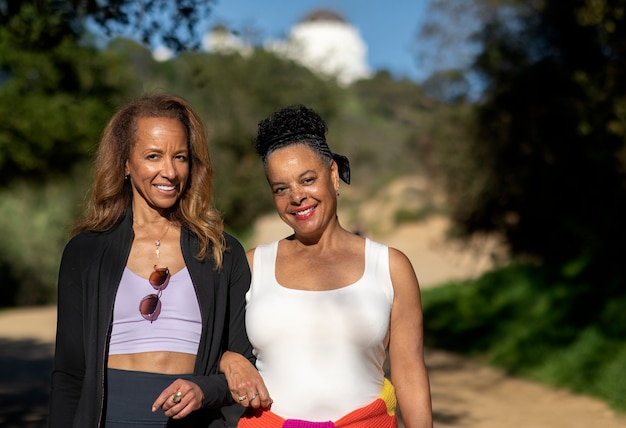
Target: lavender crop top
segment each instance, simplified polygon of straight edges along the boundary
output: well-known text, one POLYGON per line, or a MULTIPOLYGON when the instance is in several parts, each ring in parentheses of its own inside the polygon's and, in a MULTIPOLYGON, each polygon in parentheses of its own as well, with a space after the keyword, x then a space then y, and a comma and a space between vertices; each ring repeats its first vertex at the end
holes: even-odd
POLYGON ((189 273, 186 267, 170 277, 169 282, 162 292, 161 299, 161 311, 157 319, 152 322, 145 320, 139 312, 139 305, 142 298, 149 294, 156 292, 146 279, 125 268, 117 293, 114 308, 109 354, 130 354, 155 351, 167 351, 185 353, 196 355, 201 334, 201 315, 195 290, 189 273))

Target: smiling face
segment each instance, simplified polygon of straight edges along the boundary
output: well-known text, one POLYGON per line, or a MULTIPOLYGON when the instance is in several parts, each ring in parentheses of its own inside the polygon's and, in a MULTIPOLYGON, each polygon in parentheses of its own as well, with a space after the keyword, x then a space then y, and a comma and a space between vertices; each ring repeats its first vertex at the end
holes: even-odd
POLYGON ((273 196, 274 204, 281 219, 292 228, 297 236, 319 236, 336 217, 337 204, 336 193, 339 187, 337 166, 333 161, 329 167, 316 152, 304 144, 295 144, 276 150, 268 156, 266 166, 266 174, 273 196))
POLYGON ((125 173, 130 176, 133 194, 133 209, 148 209, 166 212, 174 206, 186 188, 190 172, 189 151, 185 129, 179 120, 171 118, 141 118, 137 120, 136 139, 131 149, 130 156, 125 165, 125 173))

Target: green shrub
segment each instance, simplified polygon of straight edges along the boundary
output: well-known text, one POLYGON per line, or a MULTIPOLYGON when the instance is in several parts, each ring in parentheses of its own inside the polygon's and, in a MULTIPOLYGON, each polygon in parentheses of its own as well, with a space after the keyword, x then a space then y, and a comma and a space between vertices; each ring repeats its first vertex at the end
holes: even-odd
POLYGON ((424 324, 425 342, 428 346, 446 349, 485 360, 511 373, 602 399, 617 410, 626 411, 626 385, 623 381, 626 377, 626 345, 620 335, 626 310, 626 297, 617 295, 610 299, 605 296, 598 298, 598 283, 595 289, 578 278, 565 278, 558 274, 559 270, 529 265, 512 265, 489 273, 476 280, 447 284, 423 291, 424 324))
POLYGON ((0 246, 0 272, 3 276, 3 291, 0 295, 0 306, 33 305, 53 302, 56 297, 56 285, 59 265, 63 249, 68 239, 71 226, 75 219, 85 191, 83 185, 87 181, 81 178, 84 172, 76 172, 69 178, 52 180, 42 183, 17 182, 0 192, 0 216, 3 220, 0 224, 0 235, 5 245, 0 246))

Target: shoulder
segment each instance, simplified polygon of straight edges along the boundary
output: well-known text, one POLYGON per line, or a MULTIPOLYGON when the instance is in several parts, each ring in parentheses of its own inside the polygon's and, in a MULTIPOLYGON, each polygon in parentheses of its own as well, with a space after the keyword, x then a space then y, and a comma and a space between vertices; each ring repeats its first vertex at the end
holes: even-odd
POLYGON ((223 236, 226 244, 225 249, 223 253, 223 264, 227 264, 230 260, 234 265, 238 265, 243 262, 246 258, 245 251, 243 246, 239 240, 233 236, 223 231, 223 236))
POLYGON ((79 255, 86 251, 93 251, 103 239, 102 240, 103 232, 87 231, 83 231, 70 238, 68 242, 65 247, 64 253, 68 254, 74 254, 79 255))
POLYGON ((238 251, 243 251, 243 246, 239 240, 233 236, 226 232, 221 233, 224 237, 226 243, 226 247, 229 249, 235 249, 238 251))
POLYGON ((390 266, 393 270, 395 266, 395 269, 408 269, 413 270, 411 262, 404 252, 392 247, 388 247, 389 254, 390 266))
POLYGON ((376 248, 380 251, 386 251, 388 254, 390 266, 391 269, 404 269, 408 268, 412 270, 412 266, 410 261, 408 257, 401 251, 393 247, 388 246, 379 242, 372 240, 368 238, 364 238, 369 242, 370 247, 376 248))
POLYGON ((263 255, 264 254, 268 254, 268 252, 276 251, 280 240, 279 240, 266 244, 261 244, 254 248, 250 249, 246 251, 246 255, 251 271, 253 268, 253 263, 255 254, 263 255))
POLYGON ((403 294, 407 292, 412 294, 419 291, 419 283, 415 271, 409 258, 401 251, 395 248, 389 247, 389 269, 392 282, 395 292, 403 294))
POLYGON ((366 238, 369 246, 377 252, 373 253, 382 256, 387 256, 389 264, 390 273, 396 273, 413 272, 413 268, 410 260, 403 252, 395 248, 370 239, 366 238))
POLYGON ((104 252, 107 247, 112 240, 106 232, 87 231, 83 231, 70 238, 63 251, 61 262, 61 271, 66 273, 67 269, 74 270, 80 267, 85 267, 91 265, 101 259, 104 252))
POLYGON ((380 251, 385 251, 388 255, 390 275, 395 289, 398 284, 407 282, 412 283, 417 283, 417 280, 413 266, 409 258, 400 250, 372 240, 367 238, 371 247, 376 248, 380 251))
POLYGON ((365 239, 369 246, 379 252, 382 252, 388 255, 390 267, 394 265, 409 263, 410 266, 410 262, 406 255, 401 251, 395 248, 391 247, 387 245, 373 240, 369 238, 365 238, 365 239))

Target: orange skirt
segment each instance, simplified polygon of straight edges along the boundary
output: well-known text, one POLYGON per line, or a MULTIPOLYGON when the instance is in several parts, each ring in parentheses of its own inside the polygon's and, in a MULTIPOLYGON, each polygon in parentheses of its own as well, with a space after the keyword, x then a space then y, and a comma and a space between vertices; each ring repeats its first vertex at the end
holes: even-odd
POLYGON ((368 405, 353 411, 336 421, 322 422, 313 422, 291 419, 287 420, 265 409, 248 409, 241 418, 238 424, 238 428, 397 428, 397 418, 395 413, 396 403, 395 392, 392 383, 385 379, 382 392, 378 398, 368 405))

